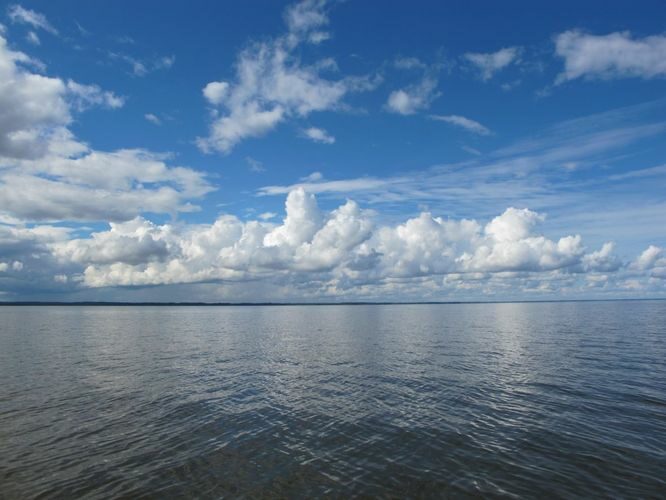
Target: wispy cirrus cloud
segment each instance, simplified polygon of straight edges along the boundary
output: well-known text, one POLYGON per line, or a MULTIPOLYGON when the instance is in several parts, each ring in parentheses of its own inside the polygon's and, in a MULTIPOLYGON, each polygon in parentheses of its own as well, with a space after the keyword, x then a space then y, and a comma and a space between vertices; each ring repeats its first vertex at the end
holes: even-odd
POLYGON ((470 52, 463 55, 464 59, 469 63, 476 67, 480 74, 482 80, 487 81, 491 79, 496 73, 512 64, 516 64, 519 60, 522 49, 521 47, 507 47, 491 53, 476 53, 470 52))
POLYGON ((58 35, 58 31, 48 20, 45 15, 30 9, 27 9, 17 4, 8 6, 7 12, 10 19, 13 23, 29 25, 34 28, 43 30, 53 35, 58 35))
POLYGON ((594 219, 618 220, 618 231, 628 231, 636 241, 643 241, 654 232, 654 224, 665 217, 660 212, 661 200, 651 177, 665 175, 659 168, 649 171, 635 168, 627 172, 619 167, 609 168, 616 163, 614 158, 622 148, 666 136, 666 122, 658 118, 666 105, 663 100, 563 122, 523 140, 462 162, 445 164, 385 177, 361 177, 331 180, 323 179, 284 185, 263 186, 257 193, 262 196, 284 194, 297 187, 332 198, 346 197, 351 192, 360 201, 376 206, 399 206, 404 210, 407 205, 416 209, 417 205, 424 204, 446 213, 469 216, 517 204, 556 214, 561 227, 574 223, 581 212, 588 215, 580 224, 597 236, 594 219), (567 165, 574 162, 579 170, 603 167, 608 173, 594 178, 595 191, 590 191, 586 177, 573 176, 567 165), (642 215, 632 223, 629 217, 622 216, 622 210, 637 209, 636 205, 642 206, 642 215), (630 190, 625 185, 618 187, 618 174, 624 182, 636 183, 630 190), (635 231, 644 232, 640 239, 635 231), (637 223, 642 217, 644 225, 637 223))
POLYGON ((484 136, 492 134, 492 131, 480 123, 476 121, 460 115, 430 115, 430 119, 437 121, 445 122, 464 129, 475 134, 484 136))
POLYGON ((266 171, 266 169, 262 162, 252 157, 248 156, 244 159, 248 165, 250 171, 256 173, 261 173, 266 171))
POLYGON ((170 69, 175 63, 176 59, 174 55, 168 56, 162 56, 150 59, 140 59, 124 53, 114 52, 109 52, 109 57, 113 60, 121 61, 129 65, 131 69, 131 73, 135 76, 139 77, 143 77, 155 71, 170 69))
POLYGON ((144 113, 144 118, 149 122, 153 124, 158 126, 162 125, 162 120, 156 115, 152 113, 146 113, 145 115, 144 113))

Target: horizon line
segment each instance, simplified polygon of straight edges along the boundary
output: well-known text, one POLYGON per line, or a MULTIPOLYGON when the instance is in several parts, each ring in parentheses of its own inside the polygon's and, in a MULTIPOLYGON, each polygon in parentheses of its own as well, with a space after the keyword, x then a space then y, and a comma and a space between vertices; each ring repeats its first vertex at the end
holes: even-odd
POLYGON ((617 298, 595 299, 561 299, 539 300, 508 300, 486 301, 372 301, 310 302, 163 302, 145 301, 139 302, 117 301, 0 301, 0 306, 176 306, 180 307, 185 306, 241 306, 245 307, 256 306, 339 306, 384 305, 454 305, 477 304, 504 304, 527 303, 560 303, 583 302, 607 302, 630 301, 666 301, 666 297, 651 297, 649 298, 617 298))

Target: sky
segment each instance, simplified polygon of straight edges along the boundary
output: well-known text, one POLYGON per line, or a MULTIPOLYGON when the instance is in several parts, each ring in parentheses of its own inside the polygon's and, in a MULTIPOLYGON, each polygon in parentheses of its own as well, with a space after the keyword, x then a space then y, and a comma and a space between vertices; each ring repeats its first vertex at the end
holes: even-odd
POLYGON ((90 2, 61 0, 0 4, 0 300, 273 302, 546 300, 666 297, 666 9, 662 1, 465 2, 332 0, 215 2, 90 2))

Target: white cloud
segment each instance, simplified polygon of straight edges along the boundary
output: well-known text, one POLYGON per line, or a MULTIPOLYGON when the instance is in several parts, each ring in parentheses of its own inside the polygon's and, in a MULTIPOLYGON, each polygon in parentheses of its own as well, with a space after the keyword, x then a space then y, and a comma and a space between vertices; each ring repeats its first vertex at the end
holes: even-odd
POLYGON ((0 157, 19 158, 35 158, 44 154, 48 139, 58 133, 59 129, 69 124, 72 119, 72 111, 82 111, 92 106, 99 106, 109 108, 118 108, 124 104, 124 99, 95 85, 84 85, 70 80, 66 81, 33 73, 21 65, 31 60, 26 54, 9 50, 5 39, 0 36, 0 80, 3 84, 3 90, 0 94, 0 157))
POLYGON ((30 58, 22 53, 8 50, 5 38, 0 37, 0 78, 3 88, 0 100, 0 219, 10 221, 105 220, 127 220, 143 212, 175 213, 197 209, 187 201, 202 196, 212 189, 203 175, 187 168, 167 165, 169 157, 139 149, 127 149, 110 152, 96 151, 75 138, 68 128, 74 114, 95 106, 114 109, 124 105, 124 99, 95 85, 87 85, 32 73, 25 65, 30 58))
POLYGON ((219 105, 223 103, 229 91, 229 84, 226 82, 210 82, 204 87, 202 91, 204 96, 210 104, 215 105, 219 105))
POLYGON ((262 162, 253 158, 249 156, 245 158, 245 159, 249 167, 250 171, 257 173, 265 172, 266 168, 264 167, 262 162))
POLYGON ((26 40, 31 44, 37 46, 41 45, 41 42, 38 36, 34 31, 30 31, 26 36, 26 40))
POLYGON ((115 60, 121 61, 130 65, 133 76, 142 77, 152 72, 159 70, 165 70, 171 68, 175 62, 175 56, 164 56, 151 59, 140 59, 123 53, 113 52, 109 52, 109 58, 115 60))
POLYGON ((317 205, 314 195, 306 193, 303 189, 293 191, 288 195, 285 208, 286 214, 283 225, 278 227, 265 236, 263 240, 265 245, 271 247, 277 247, 286 245, 291 246, 296 246, 300 244, 311 240, 314 235, 321 224, 322 216, 317 205))
POLYGON ((493 134, 488 128, 478 122, 463 116, 455 115, 431 115, 430 118, 434 120, 446 122, 462 128, 468 131, 476 134, 485 136, 493 134))
POLYGON ((555 38, 556 54, 564 60, 565 70, 557 77, 557 84, 582 77, 605 79, 628 77, 637 77, 647 79, 666 76, 666 36, 658 35, 634 39, 629 32, 619 32, 598 36, 584 33, 580 31, 572 30, 560 34, 555 38))
POLYGON ((317 44, 329 38, 330 34, 319 29, 327 25, 329 21, 326 11, 326 0, 303 0, 288 7, 285 12, 285 18, 289 33, 288 37, 291 44, 298 44, 301 39, 304 39, 311 43, 317 44))
POLYGON ((153 223, 141 217, 121 223, 111 223, 108 230, 95 232, 86 237, 75 237, 70 229, 39 226, 29 229, 0 226, 1 269, 16 289, 24 275, 44 287, 64 287, 68 290, 88 288, 221 282, 223 287, 241 291, 259 281, 263 289, 275 291, 271 299, 291 297, 395 297, 452 296, 459 298, 461 293, 477 293, 476 298, 521 289, 522 297, 547 293, 563 295, 577 288, 582 293, 590 288, 621 290, 625 287, 666 292, 661 276, 666 277, 666 260, 660 247, 650 247, 631 264, 623 263, 615 254, 611 243, 589 252, 578 234, 550 239, 537 232, 545 217, 527 209, 510 208, 484 224, 476 220, 437 217, 425 212, 396 224, 376 224, 377 213, 363 209, 351 200, 328 212, 320 209, 314 196, 298 188, 287 195, 284 220, 278 224, 267 222, 275 217, 275 213, 262 213, 257 220, 242 221, 231 215, 223 215, 211 224, 153 223))
POLYGON ((650 277, 662 280, 666 280, 666 253, 663 248, 655 245, 650 245, 645 251, 641 253, 631 265, 632 268, 637 270, 640 272, 648 273, 650 277))
POLYGON ((13 23, 28 24, 34 28, 38 28, 48 32, 54 35, 58 35, 58 32, 51 24, 44 15, 35 11, 28 9, 26 9, 19 5, 11 5, 8 9, 8 15, 13 23))
POLYGON ((320 171, 315 171, 300 179, 301 181, 308 182, 315 182, 320 181, 323 179, 323 175, 320 171))
POLYGON ((528 237, 536 225, 544 220, 543 216, 527 209, 521 209, 509 208, 500 216, 495 218, 485 227, 485 233, 495 240, 501 242, 522 240, 528 237))
POLYGON ((368 177, 364 178, 328 181, 321 181, 321 177, 306 177, 302 182, 286 186, 265 186, 259 189, 258 194, 262 196, 269 195, 280 195, 287 194, 295 189, 302 188, 312 193, 346 193, 355 191, 376 190, 385 191, 391 184, 403 181, 405 179, 390 179, 390 180, 368 177))
POLYGON ((467 53, 463 56, 467 61, 473 64, 481 73, 481 78, 486 81, 492 78, 497 72, 511 64, 515 64, 519 59, 521 51, 521 47, 507 47, 492 53, 467 53))
POLYGON ((25 160, 16 168, 5 170, 0 177, 0 213, 4 212, 23 220, 33 221, 86 220, 120 221, 129 219, 140 213, 146 212, 175 214, 197 210, 185 200, 200 197, 212 190, 202 174, 183 167, 168 167, 162 156, 142 150, 121 150, 109 153, 86 149, 83 153, 73 157, 48 155, 38 160, 25 160))
MULTIPOLYGON (((594 115, 562 123, 505 147, 453 163, 445 163, 425 169, 399 172, 391 176, 380 177, 360 176, 321 181, 308 180, 284 185, 267 185, 258 190, 259 195, 280 195, 298 187, 314 193, 327 193, 327 198, 342 199, 352 193, 357 201, 396 210, 415 209, 418 204, 425 204, 432 210, 455 210, 455 214, 488 217, 508 206, 518 203, 557 215, 550 223, 566 218, 569 225, 584 224, 583 228, 601 239, 617 237, 619 231, 625 236, 624 245, 643 244, 666 236, 663 223, 664 202, 654 180, 647 176, 664 175, 662 170, 636 169, 630 178, 622 171, 623 186, 632 183, 631 188, 619 188, 615 175, 597 177, 594 190, 589 189, 589 179, 563 175, 563 165, 573 161, 581 170, 596 165, 611 164, 623 148, 645 141, 657 141, 666 130, 663 120, 664 101, 594 115)), ((616 168, 609 168, 608 173, 618 172, 616 168)))
POLYGON ((102 90, 98 85, 85 85, 77 83, 71 80, 67 80, 67 89, 70 99, 70 105, 74 107, 77 111, 82 111, 92 106, 97 106, 115 109, 122 107, 125 102, 125 98, 118 96, 111 92, 102 90))
POLYGON ((91 238, 82 245, 81 240, 74 240, 63 243, 55 247, 55 256, 61 259, 65 258, 75 263, 100 264, 124 263, 129 265, 163 260, 168 254, 168 245, 160 229, 153 224, 140 218, 123 223, 110 223, 110 231, 91 234, 91 238))
MULTIPOLYGON (((606 244, 599 251, 588 252, 578 235, 551 240, 535 231, 544 217, 530 210, 510 208, 483 226, 478 221, 467 219, 446 219, 425 213, 395 225, 375 225, 373 214, 350 201, 327 213, 320 209, 313 195, 299 188, 287 195, 285 220, 279 225, 263 222, 276 216, 271 213, 262 214, 261 221, 242 221, 230 215, 223 215, 210 225, 163 224, 159 226, 141 218, 120 224, 112 224, 108 231, 93 233, 89 238, 57 239, 48 244, 55 259, 63 266, 78 266, 86 287, 170 284, 218 280, 240 282, 260 279, 271 283, 286 279, 302 287, 316 287, 323 282, 343 293, 357 287, 379 287, 391 280, 417 280, 450 275, 450 280, 465 283, 512 279, 551 280, 576 280, 578 276, 592 276, 591 281, 602 282, 596 277, 623 273, 624 264, 613 254, 613 244, 606 244)), ((660 253, 651 249, 649 259, 639 258, 652 271, 659 262, 660 253)), ((61 272, 52 268, 50 276, 61 272)))
POLYGON ((417 58, 413 57, 399 57, 394 60, 394 66, 398 69, 408 70, 415 69, 426 69, 427 65, 417 58))
POLYGON ((321 43, 331 38, 331 36, 329 32, 318 31, 311 33, 308 37, 308 42, 316 45, 321 43))
POLYGON ((326 59, 312 65, 304 65, 294 51, 299 45, 309 40, 312 30, 326 24, 325 2, 305 0, 287 9, 286 17, 289 30, 286 35, 272 40, 252 44, 240 53, 236 66, 236 82, 211 82, 204 87, 203 94, 207 101, 215 107, 212 112, 213 119, 208 136, 197 140, 201 150, 228 153, 239 143, 245 139, 264 135, 292 116, 305 117, 314 112, 341 109, 343 99, 348 93, 372 89, 373 83, 366 77, 349 77, 333 80, 322 77, 321 72, 331 67, 332 59, 326 59))
POLYGON ((666 174, 666 164, 662 165, 640 169, 637 169, 626 172, 620 174, 616 174, 609 177, 610 179, 615 181, 622 180, 645 177, 657 177, 666 174))
POLYGON ((420 83, 397 90, 390 93, 385 107, 388 111, 404 115, 411 115, 423 109, 427 109, 433 100, 437 98, 440 94, 437 90, 438 80, 431 76, 426 76, 420 83))
POLYGON ((614 254, 615 245, 611 242, 606 242, 600 250, 585 255, 582 260, 582 266, 585 271, 610 272, 616 271, 622 264, 619 258, 614 254))
POLYGON ((655 245, 651 245, 636 259, 635 263, 636 267, 640 270, 644 270, 653 268, 659 261, 664 254, 663 249, 655 245))
POLYGON ((25 54, 9 50, 5 39, 0 36, 0 80, 3 84, 3 89, 0 95, 0 156, 18 157, 37 156, 41 153, 42 148, 38 139, 49 134, 53 127, 61 126, 70 122, 71 117, 67 100, 67 88, 65 82, 56 78, 51 78, 32 73, 18 65, 26 63, 30 59, 25 54))
POLYGON ((466 145, 462 145, 461 148, 463 150, 466 152, 475 156, 479 156, 482 155, 482 152, 477 149, 466 145))
POLYGON ((175 63, 176 57, 173 55, 169 56, 163 56, 159 58, 153 63, 154 69, 168 69, 172 67, 175 63))
POLYGON ((54 269, 63 268, 70 272, 76 270, 78 266, 73 267, 67 264, 60 266, 53 255, 52 244, 67 241, 70 230, 66 228, 60 228, 49 226, 39 226, 31 228, 0 225, 0 258, 4 265, 0 264, 0 268, 3 272, 1 284, 3 291, 14 291, 29 290, 39 287, 43 290, 48 290, 55 287, 51 279, 54 269))
POLYGON ((159 117, 152 113, 148 113, 144 115, 144 118, 155 125, 161 125, 162 123, 161 119, 159 117))
POLYGON ((335 137, 331 135, 325 130, 320 128, 314 127, 310 127, 302 131, 304 136, 311 140, 315 142, 326 144, 331 144, 335 143, 335 137))
POLYGON ((281 106, 277 105, 270 109, 263 109, 258 102, 250 102, 236 109, 229 115, 218 119, 212 123, 209 138, 198 138, 197 143, 204 152, 215 150, 225 153, 230 152, 236 144, 248 137, 259 137, 271 130, 284 119, 285 111, 281 106))

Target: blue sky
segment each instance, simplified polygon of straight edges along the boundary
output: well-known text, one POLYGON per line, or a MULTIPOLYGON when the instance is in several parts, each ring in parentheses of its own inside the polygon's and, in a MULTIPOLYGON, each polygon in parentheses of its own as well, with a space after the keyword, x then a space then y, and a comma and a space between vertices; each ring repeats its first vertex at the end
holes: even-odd
POLYGON ((663 2, 529 3, 308 1, 298 2, 252 1, 225 4, 141 2, 137 5, 87 2, 4 3, 0 13, 0 300, 474 300, 665 296, 666 288, 666 40, 663 2))

